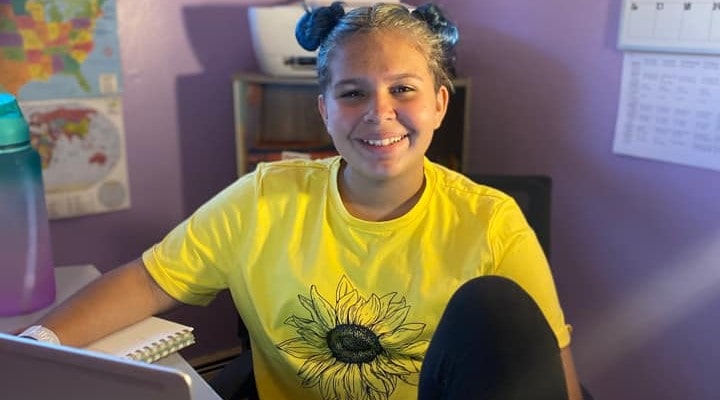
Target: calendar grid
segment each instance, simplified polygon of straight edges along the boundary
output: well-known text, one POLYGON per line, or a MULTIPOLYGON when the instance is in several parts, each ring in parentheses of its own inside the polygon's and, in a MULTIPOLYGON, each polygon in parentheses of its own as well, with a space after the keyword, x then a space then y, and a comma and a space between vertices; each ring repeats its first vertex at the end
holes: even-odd
POLYGON ((622 14, 618 46, 621 50, 665 52, 699 54, 711 54, 720 55, 720 1, 699 1, 665 0, 660 1, 624 0, 622 14))

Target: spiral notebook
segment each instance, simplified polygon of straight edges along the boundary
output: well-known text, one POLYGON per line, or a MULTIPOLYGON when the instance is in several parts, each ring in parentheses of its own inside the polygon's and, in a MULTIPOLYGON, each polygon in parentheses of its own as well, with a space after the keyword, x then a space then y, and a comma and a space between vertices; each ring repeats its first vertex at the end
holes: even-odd
POLYGON ((180 350, 194 343, 195 339, 193 332, 193 328, 173 321, 157 317, 150 317, 135 324, 113 333, 89 345, 86 349, 114 355, 133 360, 151 363, 180 350))

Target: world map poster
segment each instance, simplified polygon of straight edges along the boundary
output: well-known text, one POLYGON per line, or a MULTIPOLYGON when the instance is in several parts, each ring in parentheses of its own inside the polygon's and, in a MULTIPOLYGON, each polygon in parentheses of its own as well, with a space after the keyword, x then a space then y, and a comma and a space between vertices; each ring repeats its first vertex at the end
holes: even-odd
POLYGON ((53 219, 78 216, 128 208, 130 204, 125 149, 125 135, 122 118, 121 79, 122 75, 117 27, 116 0, 0 0, 0 92, 8 92, 16 96, 30 127, 33 145, 43 159, 43 177, 49 217, 53 219))
POLYGON ((47 100, 21 103, 21 107, 30 127, 31 141, 40 154, 43 166, 43 176, 48 213, 50 218, 64 218, 125 209, 130 206, 130 201, 122 116, 122 104, 118 97, 103 97, 71 100, 47 100))

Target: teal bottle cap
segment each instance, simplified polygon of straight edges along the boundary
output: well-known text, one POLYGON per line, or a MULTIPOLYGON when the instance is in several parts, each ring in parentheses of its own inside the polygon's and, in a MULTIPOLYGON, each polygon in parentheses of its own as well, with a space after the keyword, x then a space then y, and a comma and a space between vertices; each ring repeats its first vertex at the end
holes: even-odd
POLYGON ((0 93, 0 147, 24 143, 30 140, 29 128, 17 103, 16 99, 13 95, 6 93, 0 93))

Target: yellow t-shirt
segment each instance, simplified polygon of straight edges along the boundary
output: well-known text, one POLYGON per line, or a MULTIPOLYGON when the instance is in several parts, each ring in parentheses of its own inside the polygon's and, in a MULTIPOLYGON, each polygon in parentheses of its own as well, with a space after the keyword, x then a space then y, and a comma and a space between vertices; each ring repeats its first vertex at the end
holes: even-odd
POLYGON ((498 191, 475 183, 457 173, 425 160, 426 187, 417 204, 406 214, 394 220, 379 222, 363 221, 347 213, 339 194, 336 180, 341 160, 336 157, 318 161, 294 160, 259 165, 256 171, 240 178, 169 233, 165 239, 144 253, 143 260, 150 274, 172 297, 189 304, 208 304, 220 290, 228 288, 251 336, 256 380, 260 398, 278 400, 313 399, 416 399, 419 371, 427 346, 450 296, 464 282, 480 275, 500 275, 510 278, 526 290, 539 305, 558 339, 559 347, 566 347, 570 340, 547 261, 536 238, 513 199, 498 191))

